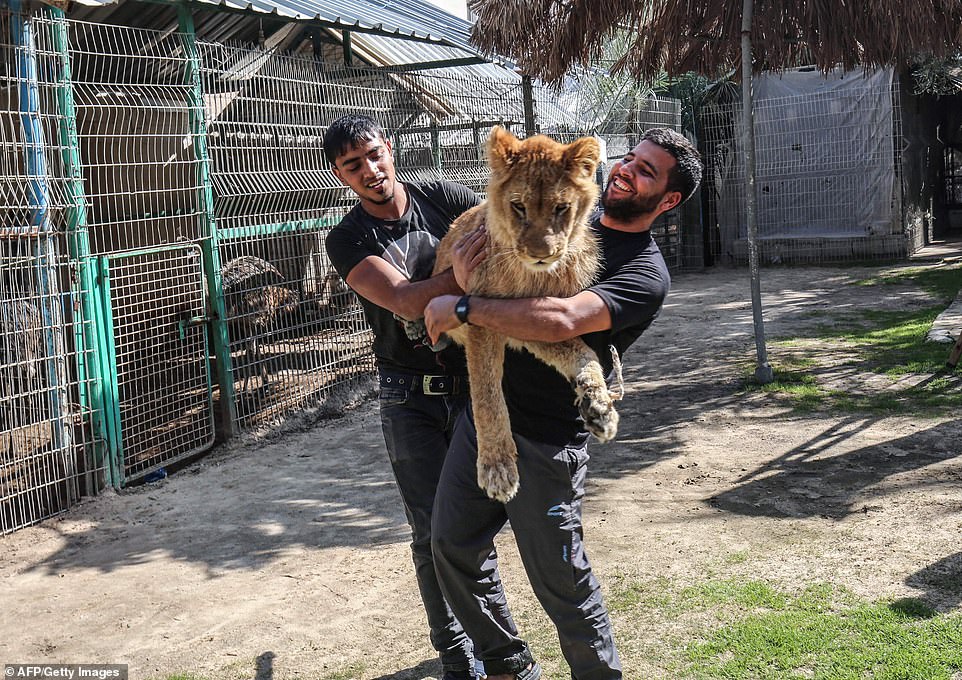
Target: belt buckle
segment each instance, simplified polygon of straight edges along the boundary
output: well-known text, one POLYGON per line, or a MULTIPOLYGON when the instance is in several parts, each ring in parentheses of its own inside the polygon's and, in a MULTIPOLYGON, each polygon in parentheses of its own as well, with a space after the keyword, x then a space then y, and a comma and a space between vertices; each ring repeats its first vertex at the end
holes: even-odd
POLYGON ((432 381, 437 378, 442 380, 447 379, 454 379, 447 376, 434 376, 424 375, 422 378, 422 393, 431 396, 441 396, 450 394, 451 392, 450 386, 439 390, 435 390, 432 385, 432 381))

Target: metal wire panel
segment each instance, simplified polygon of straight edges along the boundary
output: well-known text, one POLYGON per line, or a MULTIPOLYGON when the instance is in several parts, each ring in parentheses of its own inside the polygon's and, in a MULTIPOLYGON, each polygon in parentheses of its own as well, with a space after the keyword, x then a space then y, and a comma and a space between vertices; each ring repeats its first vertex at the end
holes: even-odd
POLYGON ((199 159, 192 130, 191 90, 188 59, 182 34, 72 21, 69 33, 69 52, 73 67, 72 82, 92 253, 105 255, 103 294, 114 324, 102 330, 112 338, 116 373, 108 377, 117 393, 123 481, 128 481, 210 446, 213 441, 212 401, 205 330, 205 292, 199 247, 181 245, 171 251, 169 244, 199 243, 210 235, 201 200, 202 185, 199 159))
POLYGON ((198 196, 201 188, 190 124, 190 87, 187 76, 188 63, 180 34, 70 21, 70 54, 74 71, 72 80, 77 109, 77 124, 89 212, 91 246, 93 253, 110 253, 163 244, 196 241, 206 236, 198 196))
POLYGON ((372 339, 355 296, 332 268, 323 247, 324 230, 308 230, 301 233, 263 237, 255 241, 240 239, 221 245, 226 308, 229 320, 230 346, 235 373, 235 391, 239 425, 243 428, 256 427, 300 408, 321 404, 337 390, 350 387, 373 371, 372 339))
POLYGON ((76 282, 76 269, 70 258, 65 223, 71 205, 65 196, 65 179, 60 132, 63 121, 57 107, 61 64, 51 46, 50 26, 26 17, 0 12, 0 533, 5 533, 63 512, 83 494, 96 492, 104 473, 103 462, 95 459, 89 394, 95 386, 81 370, 90 351, 82 340, 89 330, 82 292, 76 282))
MULTIPOLYGON (((900 116, 898 110, 898 82, 884 88, 869 86, 764 99, 755 102, 756 190, 760 257, 763 263, 808 262, 888 258, 907 255, 911 244, 904 232, 901 198, 900 116), (878 176, 883 180, 874 184, 871 178, 878 176)), ((714 230, 717 252, 730 261, 747 260, 747 225, 745 221, 745 169, 740 136, 741 104, 707 107, 701 115, 703 153, 707 164, 706 198, 709 229, 714 230)))
POLYGON ((322 150, 324 126, 342 114, 362 109, 391 122, 391 113, 412 106, 410 94, 394 86, 389 76, 352 69, 338 69, 310 60, 269 54, 261 51, 200 43, 205 91, 218 93, 207 98, 215 218, 219 229, 220 254, 239 427, 253 428, 299 408, 324 402, 335 390, 353 385, 372 372, 371 338, 355 296, 333 270, 323 247, 324 235, 355 201, 330 171, 322 150))
POLYGON ((326 124, 343 114, 362 110, 391 124, 390 111, 403 107, 407 95, 392 86, 388 77, 349 69, 331 72, 330 67, 312 60, 281 56, 254 49, 235 48, 209 43, 199 43, 208 120, 216 221, 221 231, 243 226, 274 224, 334 215, 330 209, 347 206, 347 195, 323 159, 322 140, 326 124))
POLYGON ((77 374, 78 353, 90 354, 92 350, 79 347, 75 337, 84 333, 89 325, 79 297, 58 288, 70 281, 73 268, 66 257, 52 257, 43 253, 40 239, 0 240, 0 356, 0 534, 44 519, 65 510, 82 495, 95 493, 103 483, 104 463, 94 457, 93 415, 82 392, 89 395, 95 387, 88 378, 77 374), (37 254, 19 255, 15 251, 25 251, 37 254))
POLYGON ((205 319, 204 282, 200 249, 192 245, 137 253, 115 255, 105 259, 109 291, 125 480, 137 478, 160 466, 187 457, 213 444, 214 433, 205 319))

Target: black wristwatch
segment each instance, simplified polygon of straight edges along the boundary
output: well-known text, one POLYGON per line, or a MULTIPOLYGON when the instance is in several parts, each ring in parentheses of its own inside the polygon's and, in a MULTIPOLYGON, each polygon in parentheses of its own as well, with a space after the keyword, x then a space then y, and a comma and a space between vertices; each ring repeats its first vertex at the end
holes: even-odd
POLYGON ((469 295, 462 295, 456 303, 454 310, 456 316, 461 323, 469 323, 468 319, 469 309, 469 295))

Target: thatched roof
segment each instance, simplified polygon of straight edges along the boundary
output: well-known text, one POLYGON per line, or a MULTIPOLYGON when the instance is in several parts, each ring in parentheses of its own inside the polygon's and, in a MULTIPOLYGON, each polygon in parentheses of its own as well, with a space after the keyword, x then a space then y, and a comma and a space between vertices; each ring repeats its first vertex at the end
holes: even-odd
MULTIPOLYGON (((555 83, 574 65, 587 65, 601 54, 601 47, 620 31, 634 37, 627 51, 613 69, 644 79, 665 71, 672 75, 692 71, 710 75, 740 63, 742 2, 732 0, 471 0, 470 7, 477 17, 471 40, 484 50, 514 59, 526 73, 555 83)), ((962 0, 756 0, 751 34, 756 71, 814 63, 826 71, 838 65, 848 68, 903 63, 920 52, 938 57, 959 50, 962 45, 962 0)))

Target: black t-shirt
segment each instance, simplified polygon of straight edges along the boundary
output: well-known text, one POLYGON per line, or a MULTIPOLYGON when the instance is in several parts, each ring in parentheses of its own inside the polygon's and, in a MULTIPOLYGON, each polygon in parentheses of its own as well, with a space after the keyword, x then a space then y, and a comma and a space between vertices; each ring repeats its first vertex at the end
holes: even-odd
MULTIPOLYGON (((665 262, 650 232, 630 233, 605 228, 596 218, 591 226, 598 235, 604 260, 598 283, 588 289, 601 297, 609 309, 612 321, 611 329, 586 335, 581 337, 598 355, 606 374, 611 371, 612 361, 608 346, 613 344, 621 356, 658 315, 670 285, 670 277, 665 262)), ((509 349, 506 353, 503 387, 511 418, 512 430, 528 438, 555 445, 578 444, 586 440, 587 434, 575 403, 575 393, 568 380, 526 351, 515 351, 509 349)))
MULTIPOLYGON (((467 187, 444 180, 421 183, 404 183, 409 199, 405 214, 397 221, 381 220, 370 215, 358 203, 326 237, 327 252, 337 272, 345 279, 353 268, 368 256, 382 257, 412 282, 430 278, 435 261, 437 244, 449 229, 451 222, 468 209, 480 203, 479 197, 467 187)), ((401 323, 391 312, 359 296, 366 317, 374 332, 374 352, 379 368, 407 373, 465 375, 466 369, 463 350, 455 345, 439 353, 432 352, 427 337, 416 340, 408 339, 401 323)))

